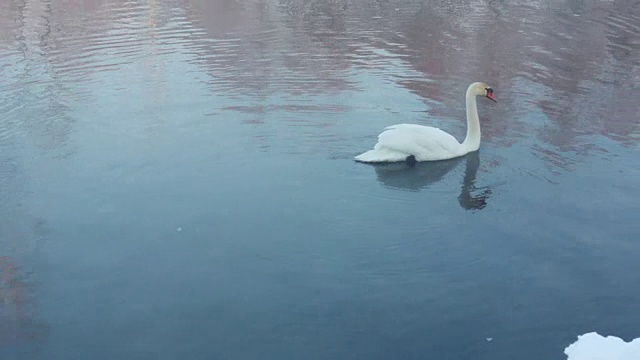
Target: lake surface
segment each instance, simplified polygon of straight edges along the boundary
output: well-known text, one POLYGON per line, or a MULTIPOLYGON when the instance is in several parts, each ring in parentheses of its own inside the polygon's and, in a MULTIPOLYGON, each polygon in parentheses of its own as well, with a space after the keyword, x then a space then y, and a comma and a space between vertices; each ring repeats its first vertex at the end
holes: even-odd
POLYGON ((490 1, 226 0, 71 1, 6 0, 0 1, 0 359, 81 359, 566 359, 563 350, 581 334, 592 331, 628 340, 640 336, 640 8, 638 1, 490 1), (475 80, 494 87, 498 103, 478 99, 483 138, 480 151, 458 160, 433 164, 374 166, 353 162, 353 156, 371 148, 383 127, 404 122, 438 126, 462 140, 465 132, 464 91, 475 80))

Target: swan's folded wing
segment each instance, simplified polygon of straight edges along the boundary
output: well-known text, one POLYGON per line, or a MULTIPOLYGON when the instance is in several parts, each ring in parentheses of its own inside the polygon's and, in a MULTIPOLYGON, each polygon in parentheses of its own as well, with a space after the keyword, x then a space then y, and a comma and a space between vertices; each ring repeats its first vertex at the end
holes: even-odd
POLYGON ((460 143, 451 135, 437 128, 411 124, 398 124, 386 128, 378 137, 378 142, 373 149, 389 149, 409 155, 415 155, 418 161, 443 159, 458 156, 460 151, 460 143))

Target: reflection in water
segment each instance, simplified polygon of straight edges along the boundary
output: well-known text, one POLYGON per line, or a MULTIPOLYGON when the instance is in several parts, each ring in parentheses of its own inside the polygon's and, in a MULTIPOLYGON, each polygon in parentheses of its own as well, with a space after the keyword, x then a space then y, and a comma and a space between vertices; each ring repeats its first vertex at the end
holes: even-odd
MULTIPOLYGON (((427 105, 427 113, 442 120, 444 127, 461 128, 464 111, 460 97, 469 81, 489 81, 501 92, 501 105, 483 118, 483 142, 505 146, 522 143, 553 169, 572 170, 571 165, 601 146, 586 138, 598 134, 630 147, 638 141, 640 107, 636 100, 640 66, 636 45, 638 7, 624 0, 597 3, 532 1, 525 4, 498 1, 432 2, 428 3, 393 1, 366 3, 340 0, 303 2, 284 0, 275 2, 263 0, 244 2, 217 0, 130 2, 113 0, 84 2, 4 1, 0 18, 2 48, 8 49, 4 66, 0 66, 0 84, 7 93, 0 101, 0 109, 16 109, 28 103, 30 122, 28 130, 47 149, 69 143, 68 136, 77 120, 72 113, 74 106, 90 100, 96 86, 112 86, 99 74, 131 70, 131 80, 145 81, 153 103, 163 104, 172 85, 170 54, 181 54, 181 63, 195 65, 208 75, 198 80, 207 84, 213 95, 227 102, 209 113, 221 116, 228 109, 247 109, 254 113, 242 120, 256 127, 273 125, 266 118, 274 108, 289 109, 297 124, 332 124, 321 136, 341 136, 345 126, 306 116, 311 108, 313 113, 375 109, 386 93, 394 93, 394 87, 403 87, 427 105), (543 120, 530 122, 526 114, 543 115, 543 120), (364 89, 369 97, 355 98, 364 89), (372 76, 382 80, 374 84, 372 76)), ((130 87, 116 84, 112 90, 115 100, 137 93, 130 87)), ((151 106, 145 107, 146 121, 164 122, 160 111, 151 106)), ((403 110, 401 103, 392 100, 376 117, 403 110)), ((10 121, 17 121, 14 113, 0 127, 0 137, 10 121)), ((256 130, 253 136, 264 143, 265 130, 256 130)))
POLYGON ((463 157, 459 157, 451 160, 428 162, 419 162, 413 165, 402 162, 384 164, 375 164, 369 165, 374 167, 379 181, 384 185, 388 187, 413 191, 419 191, 441 180, 462 161, 463 157))
MULTIPOLYGON (((393 1, 369 3, 352 3, 340 0, 307 2, 281 1, 275 6, 266 0, 244 3, 196 0, 185 5, 187 17, 198 30, 189 47, 194 56, 192 62, 204 68, 211 77, 209 84, 215 93, 249 95, 248 104, 236 104, 238 109, 265 109, 280 101, 290 107, 319 103, 312 96, 332 95, 332 99, 314 112, 340 108, 347 112, 354 108, 340 102, 355 90, 364 89, 373 97, 388 90, 359 80, 365 76, 379 75, 387 82, 408 89, 427 105, 427 114, 442 120, 444 126, 461 128, 464 111, 460 97, 469 81, 489 81, 501 92, 501 104, 483 117, 483 142, 505 146, 521 143, 531 148, 531 153, 548 164, 551 174, 572 170, 574 165, 602 146, 587 138, 591 135, 601 135, 628 146, 634 146, 638 139, 640 106, 635 100, 640 68, 637 52, 632 51, 640 13, 628 1, 551 3, 536 1, 525 3, 471 1, 422 3, 393 1), (529 114, 543 115, 534 123, 527 118, 529 114)), ((384 111, 403 111, 397 102, 384 111)), ((269 125, 268 121, 251 118, 252 124, 269 125)), ((345 129, 337 127, 331 132, 338 134, 345 129)), ((261 131, 255 137, 265 137, 261 131)), ((375 107, 374 102, 363 106, 375 107)))
MULTIPOLYGON (((11 201, 0 204, 0 358, 5 359, 21 358, 27 354, 33 354, 41 349, 49 335, 49 327, 47 323, 42 321, 38 304, 36 284, 37 275, 31 270, 33 259, 40 244, 43 224, 41 220, 34 220, 9 196, 3 196, 3 187, 0 191, 0 200, 11 201), (6 205, 12 207, 7 210, 6 205)), ((8 185, 4 184, 0 180, 0 185, 8 185)))
POLYGON ((19 147, 0 144, 0 359, 29 359, 41 350, 49 336, 49 324, 41 316, 37 279, 39 274, 35 273, 34 261, 42 244, 46 229, 43 220, 32 215, 25 203, 29 195, 29 184, 31 180, 24 168, 25 159, 19 153, 19 147))
POLYGON ((467 156, 444 161, 426 162, 421 162, 413 164, 408 164, 404 162, 370 165, 374 166, 377 176, 378 181, 387 187, 413 191, 419 191, 427 188, 431 185, 444 179, 447 174, 457 167, 460 162, 465 161, 465 170, 460 194, 458 198, 461 207, 468 210, 478 210, 484 208, 492 192, 489 187, 483 187, 479 194, 474 194, 478 189, 475 185, 476 177, 480 163, 479 151, 475 151, 466 155, 467 156))
POLYGON ((69 108, 66 102, 67 88, 68 84, 62 83, 52 63, 54 58, 51 49, 57 39, 51 40, 53 21, 52 5, 41 1, 28 1, 18 7, 18 17, 17 37, 22 40, 17 61, 23 64, 16 85, 29 83, 34 86, 18 86, 16 92, 8 99, 13 107, 24 106, 30 113, 24 127, 26 132, 38 139, 37 144, 50 151, 68 145, 68 135, 73 125, 73 120, 68 114, 69 108))
POLYGON ((488 199, 493 192, 489 186, 482 187, 480 194, 473 194, 480 189, 475 186, 477 172, 480 164, 479 150, 475 152, 467 155, 465 173, 463 180, 460 194, 458 198, 460 204, 464 209, 471 210, 479 210, 484 208, 487 204, 488 199))
POLYGON ((0 355, 4 358, 12 359, 13 355, 34 353, 42 346, 48 335, 48 325, 38 320, 34 313, 35 309, 33 299, 33 288, 28 283, 28 274, 15 263, 14 259, 8 256, 0 257, 0 355))
MULTIPOLYGON (((48 324, 40 319, 35 281, 37 277, 31 270, 34 257, 40 245, 44 224, 42 220, 35 219, 26 212, 22 203, 25 191, 25 178, 15 158, 0 159, 0 218, 0 359, 20 359, 29 354, 33 354, 41 348, 48 336, 48 324)), ((2 147, 3 155, 13 150, 7 147, 2 147)))

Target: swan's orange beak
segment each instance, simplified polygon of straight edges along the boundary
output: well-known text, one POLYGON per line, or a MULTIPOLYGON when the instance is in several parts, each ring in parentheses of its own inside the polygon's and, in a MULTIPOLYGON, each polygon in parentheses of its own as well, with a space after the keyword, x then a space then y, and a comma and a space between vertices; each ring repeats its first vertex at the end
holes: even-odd
POLYGON ((486 97, 495 102, 497 102, 497 100, 494 94, 493 93, 493 89, 491 88, 486 88, 486 93, 487 91, 486 97))

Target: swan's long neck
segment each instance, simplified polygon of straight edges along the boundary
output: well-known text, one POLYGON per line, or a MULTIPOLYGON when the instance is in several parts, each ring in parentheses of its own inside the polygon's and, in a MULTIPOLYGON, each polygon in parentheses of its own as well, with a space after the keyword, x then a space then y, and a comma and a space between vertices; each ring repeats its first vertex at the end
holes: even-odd
POLYGON ((467 131, 465 139, 462 145, 469 151, 474 151, 479 149, 480 142, 481 138, 481 133, 477 108, 476 100, 476 96, 470 87, 466 93, 466 105, 467 127, 467 131))

